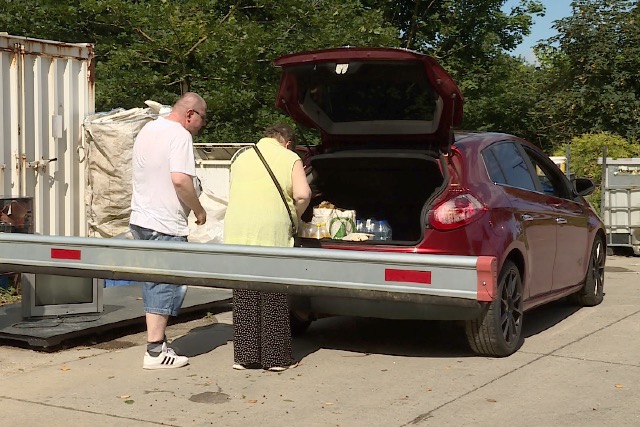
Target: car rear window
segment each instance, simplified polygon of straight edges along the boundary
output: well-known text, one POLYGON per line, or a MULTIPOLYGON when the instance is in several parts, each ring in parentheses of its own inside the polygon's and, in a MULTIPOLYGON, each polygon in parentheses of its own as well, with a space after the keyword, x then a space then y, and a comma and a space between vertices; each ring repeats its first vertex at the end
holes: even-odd
POLYGON ((377 62, 353 62, 346 64, 316 64, 312 74, 304 67, 299 67, 299 82, 303 87, 303 92, 310 97, 319 108, 335 123, 362 121, 406 120, 415 120, 426 121, 433 120, 437 109, 438 96, 428 82, 423 64, 416 62, 393 63, 377 62))

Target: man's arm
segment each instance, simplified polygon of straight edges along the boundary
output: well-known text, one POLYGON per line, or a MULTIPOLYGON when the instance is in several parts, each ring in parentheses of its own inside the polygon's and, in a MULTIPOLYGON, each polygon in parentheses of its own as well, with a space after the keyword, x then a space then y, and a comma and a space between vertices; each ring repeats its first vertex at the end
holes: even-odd
POLYGON ((293 200, 296 210, 298 218, 300 218, 306 209, 310 202, 311 196, 311 190, 308 184, 306 175, 301 160, 297 160, 294 164, 292 172, 292 186, 293 200))
POLYGON ((193 183, 193 177, 187 174, 176 172, 171 172, 171 178, 177 195, 180 201, 190 209, 193 211, 196 218, 196 224, 201 225, 206 222, 206 213, 197 196, 193 183))

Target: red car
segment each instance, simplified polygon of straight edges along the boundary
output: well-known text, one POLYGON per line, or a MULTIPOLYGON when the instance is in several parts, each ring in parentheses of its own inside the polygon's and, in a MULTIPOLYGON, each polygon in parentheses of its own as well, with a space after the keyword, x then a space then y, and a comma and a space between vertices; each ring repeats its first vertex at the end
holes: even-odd
POLYGON ((303 246, 365 251, 408 252, 451 255, 492 256, 498 260, 498 291, 494 301, 467 308, 446 302, 419 305, 402 302, 375 302, 353 298, 297 297, 292 300, 292 329, 302 333, 313 319, 323 315, 354 315, 385 318, 465 320, 467 337, 473 351, 481 355, 508 356, 522 346, 525 311, 542 304, 568 296, 581 306, 593 306, 602 302, 605 259, 605 232, 603 224, 584 197, 595 189, 589 179, 568 179, 547 155, 523 139, 503 133, 453 132, 463 116, 463 97, 451 77, 433 58, 408 50, 384 48, 339 48, 288 55, 274 61, 283 71, 276 105, 299 124, 319 130, 319 144, 303 148, 314 198, 303 219, 311 221, 312 207, 325 200, 340 208, 356 211, 358 219, 384 219, 391 229, 391 239, 356 242, 333 239, 302 239, 303 246))

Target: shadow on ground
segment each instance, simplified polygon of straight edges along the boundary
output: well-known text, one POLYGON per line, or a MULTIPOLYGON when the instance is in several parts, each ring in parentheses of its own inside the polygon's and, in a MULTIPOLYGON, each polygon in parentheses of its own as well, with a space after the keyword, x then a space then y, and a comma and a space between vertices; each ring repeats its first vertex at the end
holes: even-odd
POLYGON ((172 341, 171 346, 178 354, 192 357, 207 353, 218 347, 231 342, 233 338, 233 326, 228 324, 219 323, 215 323, 210 325, 202 326, 191 329, 188 333, 172 341))
MULTIPOLYGON (((464 322, 444 321, 392 320, 383 319, 348 317, 341 316, 322 319, 313 322, 305 334, 295 339, 294 346, 296 357, 300 359, 322 348, 334 349, 366 354, 380 354, 416 357, 448 357, 455 358, 476 356, 468 345, 464 328, 464 322)), ((581 308, 562 300, 541 307, 525 313, 524 335, 525 339, 543 332, 553 327, 577 312, 581 308)))
POLYGON ((322 348, 336 349, 365 354, 381 354, 420 357, 468 357, 474 355, 467 345, 463 326, 455 322, 377 319, 373 318, 341 317, 324 318, 314 322, 303 336, 296 338, 294 347, 297 357, 301 358, 322 348))

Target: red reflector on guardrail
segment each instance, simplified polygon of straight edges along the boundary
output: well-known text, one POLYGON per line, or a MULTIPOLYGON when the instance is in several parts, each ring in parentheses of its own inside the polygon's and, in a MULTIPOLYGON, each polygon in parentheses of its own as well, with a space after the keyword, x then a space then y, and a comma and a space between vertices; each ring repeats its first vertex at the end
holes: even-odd
POLYGON ((385 281, 403 282, 414 283, 419 283, 429 285, 431 284, 431 272, 429 271, 403 270, 393 269, 385 269, 385 281))
POLYGON ((51 251, 51 259, 77 260, 81 260, 81 251, 79 250, 60 249, 56 249, 52 248, 51 251))

